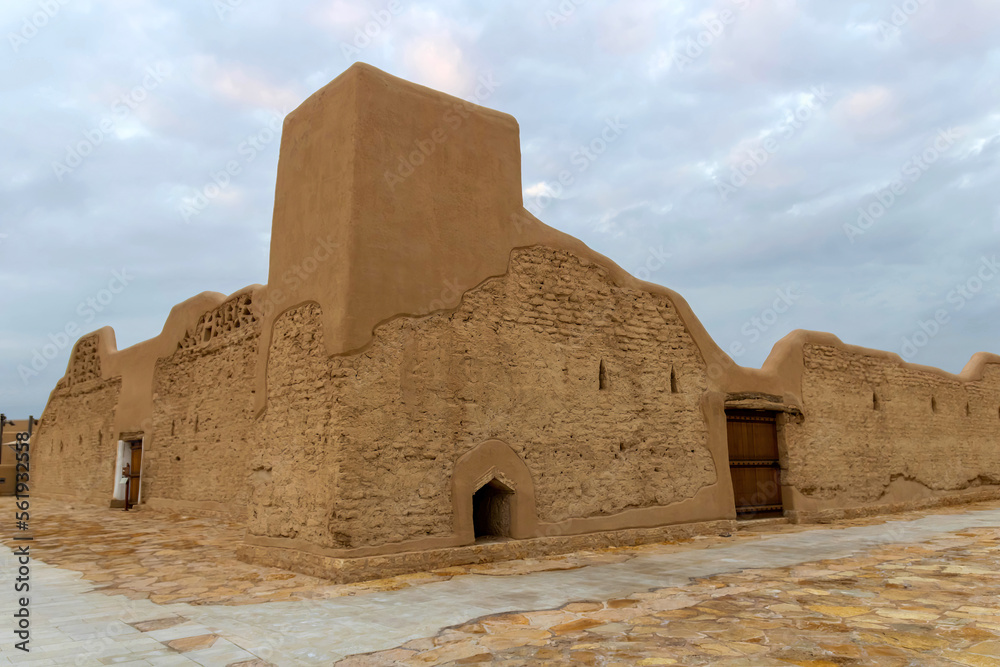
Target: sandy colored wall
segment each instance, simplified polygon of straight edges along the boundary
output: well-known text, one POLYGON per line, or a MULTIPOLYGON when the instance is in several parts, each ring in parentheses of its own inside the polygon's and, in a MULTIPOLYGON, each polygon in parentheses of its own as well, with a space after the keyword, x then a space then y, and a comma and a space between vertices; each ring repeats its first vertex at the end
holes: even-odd
POLYGON ((102 356, 100 352, 100 333, 94 333, 80 339, 73 349, 67 373, 52 393, 43 417, 33 436, 31 450, 31 489, 36 493, 106 504, 110 499, 114 484, 117 437, 114 426, 116 410, 120 395, 121 383, 119 378, 105 379, 102 373, 102 356))
POLYGON ((607 270, 564 251, 539 247, 514 251, 509 272, 468 291, 458 309, 421 318, 399 317, 377 328, 374 343, 364 353, 327 358, 323 351, 321 311, 316 303, 292 310, 276 322, 268 372, 269 398, 263 431, 270 444, 258 465, 268 480, 256 487, 249 532, 261 535, 296 537, 330 548, 370 547, 453 534, 452 473, 457 459, 478 444, 494 438, 509 444, 527 466, 533 480, 538 521, 549 524, 576 518, 620 515, 627 510, 672 505, 717 482, 701 400, 707 388, 706 365, 668 298, 614 285, 607 270), (606 388, 599 388, 602 363, 606 388))
POLYGON ((247 513, 248 531, 271 537, 297 539, 307 536, 311 539, 334 535, 329 527, 338 494, 339 469, 343 451, 338 445, 339 431, 331 425, 330 402, 343 399, 333 393, 332 363, 323 349, 321 311, 316 303, 308 303, 287 312, 276 323, 271 340, 273 361, 268 367, 269 407, 260 420, 251 465, 251 492, 247 513))
POLYGON ((259 324, 250 292, 230 299, 206 314, 181 342, 181 348, 172 355, 158 360, 154 371, 152 431, 146 441, 143 465, 143 498, 152 505, 185 511, 200 510, 223 513, 236 519, 245 514, 250 443, 255 425, 252 409, 252 395, 259 324))
POLYGON ((905 364, 895 355, 842 345, 805 343, 801 348, 803 369, 801 382, 805 419, 800 424, 788 423, 785 432, 788 454, 786 481, 801 495, 796 502, 798 510, 815 511, 908 501, 1000 483, 1000 364, 983 364, 980 378, 958 377, 938 370, 905 364))
POLYGON ((438 298, 453 308, 464 289, 491 274, 503 273, 516 234, 508 219, 521 208, 520 150, 517 121, 511 116, 400 79, 358 62, 290 112, 283 123, 271 240, 269 284, 277 288, 289 270, 300 266, 308 253, 321 244, 328 245, 334 260, 325 262, 306 280, 282 285, 288 305, 314 299, 323 306, 327 352, 336 353, 359 349, 370 341, 372 328, 379 322, 402 313, 423 314, 438 298), (441 295, 445 279, 465 284, 459 291, 441 295))
MULTIPOLYGON (((191 332, 203 332, 202 323, 207 313, 214 313, 225 302, 261 293, 261 285, 251 285, 227 297, 219 293, 205 292, 173 307, 159 336, 118 351, 113 329, 106 327, 81 337, 72 350, 65 374, 51 393, 32 440, 32 488, 40 493, 108 505, 112 497, 118 439, 144 437, 144 456, 156 457, 153 406, 158 398, 153 388, 154 374, 159 359, 170 357, 187 344, 191 332)), ((145 475, 142 501, 157 499, 147 492, 145 482, 154 480, 155 476, 145 475)), ((253 400, 252 388, 243 387, 248 402, 253 400)), ((234 393, 226 398, 237 404, 242 398, 234 393)), ((256 346, 252 342, 245 355, 255 354, 256 346)))

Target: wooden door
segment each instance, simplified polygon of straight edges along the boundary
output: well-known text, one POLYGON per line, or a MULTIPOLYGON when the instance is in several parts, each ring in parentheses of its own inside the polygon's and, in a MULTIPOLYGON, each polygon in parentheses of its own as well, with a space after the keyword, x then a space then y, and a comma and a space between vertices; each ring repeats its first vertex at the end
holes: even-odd
POLYGON ((130 443, 131 448, 129 496, 129 504, 134 504, 138 503, 140 487, 141 459, 142 457, 142 445, 141 441, 134 441, 130 443))
POLYGON ((780 481, 780 470, 775 413, 762 411, 734 410, 727 412, 727 431, 730 466, 736 506, 737 517, 743 519, 783 515, 780 481))

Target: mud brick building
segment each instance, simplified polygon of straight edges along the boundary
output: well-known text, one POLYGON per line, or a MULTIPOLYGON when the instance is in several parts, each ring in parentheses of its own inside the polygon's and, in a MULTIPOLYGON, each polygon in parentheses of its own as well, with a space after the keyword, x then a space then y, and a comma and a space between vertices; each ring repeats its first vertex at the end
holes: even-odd
POLYGON ((246 523, 242 558, 346 581, 431 567, 647 541, 728 527, 739 518, 785 514, 797 522, 1000 496, 1000 357, 979 352, 959 375, 903 362, 896 354, 846 345, 831 334, 795 331, 778 343, 761 369, 743 369, 722 352, 678 293, 631 277, 610 260, 534 218, 522 206, 518 125, 512 117, 398 79, 359 63, 305 101, 284 121, 276 189, 268 282, 228 295, 206 292, 174 307, 158 337, 119 351, 109 327, 78 340, 65 375, 51 394, 32 447, 36 493, 107 505, 124 502, 121 467, 132 464, 134 499, 149 507, 224 515, 246 523))

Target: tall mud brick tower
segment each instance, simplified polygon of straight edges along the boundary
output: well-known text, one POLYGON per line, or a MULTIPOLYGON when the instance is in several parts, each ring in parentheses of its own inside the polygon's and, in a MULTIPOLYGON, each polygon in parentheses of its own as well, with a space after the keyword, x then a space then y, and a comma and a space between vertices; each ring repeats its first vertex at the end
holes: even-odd
POLYGON ((287 115, 282 134, 271 242, 269 284, 288 304, 313 299, 322 305, 326 344, 331 355, 359 349, 369 342, 373 326, 396 315, 419 315, 457 305, 462 292, 490 276, 506 273, 511 248, 562 235, 533 219, 522 207, 519 129, 514 117, 416 85, 358 62, 287 115), (305 261, 320 243, 334 248, 331 260, 321 262, 307 281, 296 279, 314 264, 305 261))

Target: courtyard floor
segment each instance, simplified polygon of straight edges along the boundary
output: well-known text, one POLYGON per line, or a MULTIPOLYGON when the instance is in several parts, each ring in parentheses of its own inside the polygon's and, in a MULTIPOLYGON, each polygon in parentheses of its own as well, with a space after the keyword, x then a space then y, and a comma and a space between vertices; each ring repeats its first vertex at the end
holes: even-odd
MULTIPOLYGON (((130 512, 32 499, 31 653, 14 650, 13 616, 17 603, 12 582, 17 565, 9 548, 0 552, 5 591, 0 597, 0 664, 59 665, 344 665, 803 665, 1000 665, 1000 502, 817 525, 793 525, 777 522, 752 523, 733 535, 699 537, 685 541, 442 570, 352 585, 332 585, 320 579, 236 561, 234 552, 242 534, 237 524, 144 511, 130 512)), ((7 547, 15 547, 13 498, 0 501, 0 532, 7 547)))

